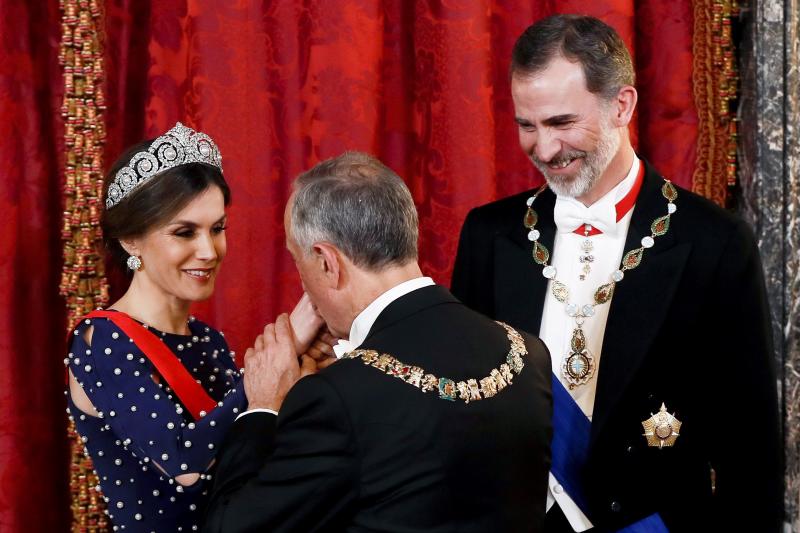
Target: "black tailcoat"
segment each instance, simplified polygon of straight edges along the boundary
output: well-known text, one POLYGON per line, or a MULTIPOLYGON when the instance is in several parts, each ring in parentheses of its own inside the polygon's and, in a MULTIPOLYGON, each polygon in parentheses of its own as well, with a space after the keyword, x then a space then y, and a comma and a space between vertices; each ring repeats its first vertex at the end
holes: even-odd
MULTIPOLYGON (((759 255, 750 230, 743 222, 698 195, 680 189, 667 235, 657 237, 638 268, 626 272, 612 298, 599 365, 588 463, 582 477, 590 507, 586 514, 600 530, 620 527, 658 511, 671 531, 777 531, 782 517, 782 450, 768 307, 759 255), (641 423, 659 410, 662 402, 683 424, 674 448, 648 448, 641 423)), ((529 191, 471 210, 463 227, 452 283, 453 294, 473 309, 534 334, 538 333, 548 284, 532 257, 532 246, 523 223, 529 191)), ((629 227, 624 251, 639 247, 653 220, 667 213, 667 202, 660 192, 664 180, 646 163, 646 172, 629 227)), ((552 218, 556 196, 547 189, 533 204, 539 216, 540 241, 552 252, 556 229, 552 218)))
MULTIPOLYGON (((342 360, 315 375, 301 379, 289 393, 277 418, 267 413, 250 413, 236 421, 218 456, 218 467, 205 532, 263 531, 324 532, 346 531, 443 532, 542 531, 549 461, 551 401, 549 356, 542 342, 525 334, 527 349, 526 365, 510 386, 492 398, 470 403, 441 400, 436 393, 426 393, 357 360, 342 360)), ((416 290, 391 303, 378 317, 361 347, 393 355, 400 361, 424 368, 427 372, 457 380, 484 376, 505 361, 510 345, 503 328, 460 303, 444 287, 432 286, 416 290)))

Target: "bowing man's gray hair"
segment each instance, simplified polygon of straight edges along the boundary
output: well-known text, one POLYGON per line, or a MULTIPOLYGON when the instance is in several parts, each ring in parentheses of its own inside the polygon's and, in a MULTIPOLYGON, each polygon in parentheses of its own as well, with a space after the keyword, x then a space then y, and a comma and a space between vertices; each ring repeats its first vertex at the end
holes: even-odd
POLYGON ((328 242, 334 245, 359 267, 377 271, 391 265, 400 265, 417 259, 418 216, 410 191, 400 177, 377 159, 367 154, 358 152, 346 152, 339 156, 322 162, 298 177, 295 182, 290 224, 292 236, 304 253, 308 254, 315 243, 328 242))

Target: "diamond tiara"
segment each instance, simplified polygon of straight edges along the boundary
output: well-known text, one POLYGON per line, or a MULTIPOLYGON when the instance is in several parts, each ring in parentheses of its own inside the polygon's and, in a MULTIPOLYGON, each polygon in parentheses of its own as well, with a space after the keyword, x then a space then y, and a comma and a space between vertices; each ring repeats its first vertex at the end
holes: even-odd
POLYGON ((108 189, 105 208, 110 209, 119 203, 132 191, 137 187, 163 171, 180 165, 197 162, 213 165, 222 171, 222 158, 218 148, 208 135, 194 130, 178 122, 173 128, 153 141, 146 151, 137 152, 131 159, 127 165, 118 171, 108 189))

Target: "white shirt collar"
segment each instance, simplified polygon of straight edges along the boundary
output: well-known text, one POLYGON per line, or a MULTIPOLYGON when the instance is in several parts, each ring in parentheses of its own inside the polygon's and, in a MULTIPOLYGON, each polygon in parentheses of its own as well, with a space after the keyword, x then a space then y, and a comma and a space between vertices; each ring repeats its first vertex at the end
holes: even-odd
POLYGON ((634 156, 631 168, 625 178, 610 191, 606 196, 612 196, 614 205, 624 198, 635 184, 641 163, 638 157, 635 154, 634 156))
POLYGON ((357 348, 362 344, 380 313, 390 304, 401 297, 415 290, 435 284, 430 277, 419 277, 401 283, 383 293, 370 303, 354 320, 351 326, 349 338, 340 340, 333 348, 338 359, 344 354, 357 348))

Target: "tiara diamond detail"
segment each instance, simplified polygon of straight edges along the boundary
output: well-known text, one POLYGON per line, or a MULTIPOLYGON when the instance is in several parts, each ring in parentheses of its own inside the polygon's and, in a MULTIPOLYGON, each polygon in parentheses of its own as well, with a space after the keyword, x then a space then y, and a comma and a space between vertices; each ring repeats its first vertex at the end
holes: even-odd
POLYGON ((211 138, 205 134, 194 130, 178 122, 173 128, 153 141, 146 151, 138 152, 133 156, 128 164, 117 172, 108 190, 106 201, 106 208, 110 209, 123 200, 130 192, 156 175, 166 170, 180 165, 197 162, 209 164, 218 168, 222 171, 222 158, 218 148, 211 138))

